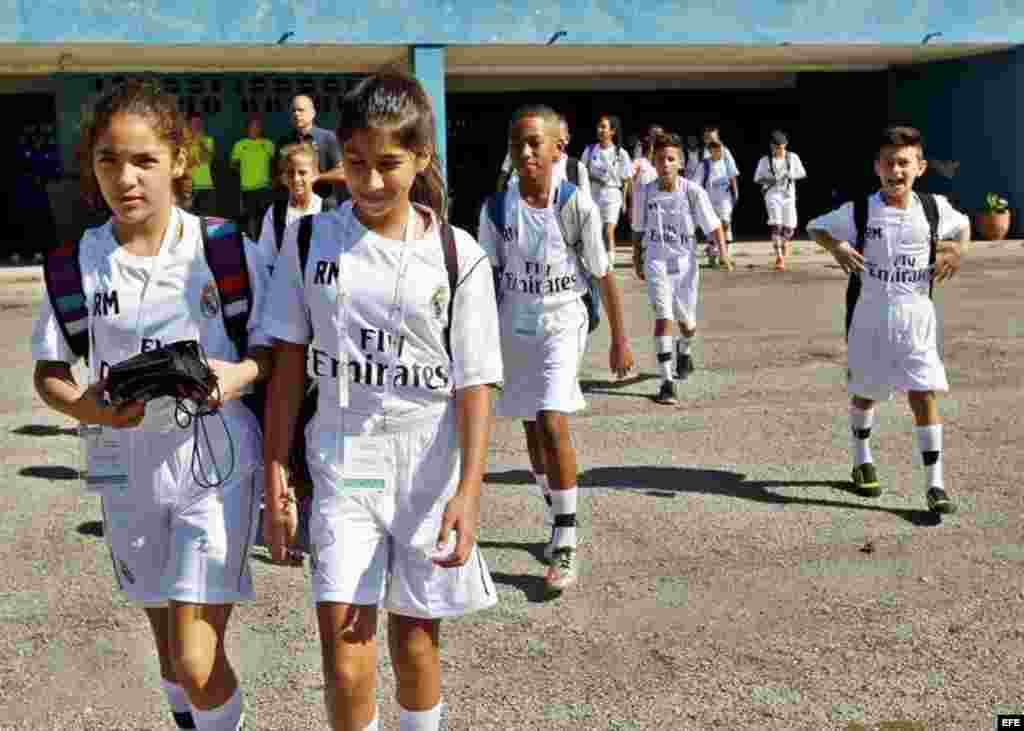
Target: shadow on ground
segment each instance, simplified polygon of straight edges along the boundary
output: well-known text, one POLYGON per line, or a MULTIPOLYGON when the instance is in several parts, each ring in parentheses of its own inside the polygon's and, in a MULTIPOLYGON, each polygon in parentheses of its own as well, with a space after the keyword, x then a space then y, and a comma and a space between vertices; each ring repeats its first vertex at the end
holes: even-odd
MULTIPOLYGON (((847 494, 856 495, 849 481, 823 480, 746 480, 744 474, 730 471, 673 467, 641 466, 601 467, 588 470, 580 475, 577 485, 582 489, 596 488, 630 490, 651 498, 671 499, 687 493, 723 496, 775 505, 805 505, 829 508, 843 508, 890 513, 916 526, 935 526, 941 524, 941 517, 927 510, 896 508, 838 500, 796 497, 775 493, 773 489, 825 487, 847 494)), ((546 595, 543 578, 538 575, 491 572, 495 583, 516 588, 521 591, 529 602, 541 602, 551 598, 546 595)), ((479 541, 482 548, 526 551, 539 562, 543 562, 544 543, 527 543, 504 541, 479 541)), ((484 482, 497 485, 532 485, 532 475, 527 469, 488 473, 484 482)))
POLYGON ((598 394, 631 397, 641 399, 649 399, 651 395, 644 393, 621 392, 618 390, 650 380, 659 379, 658 374, 646 373, 619 380, 609 380, 587 379, 580 380, 581 391, 587 394, 598 394))
MULTIPOLYGON (((832 508, 844 508, 889 513, 918 526, 934 526, 941 522, 932 511, 903 508, 894 508, 864 503, 801 497, 778 494, 772 490, 783 488, 827 487, 841 493, 857 496, 849 480, 746 480, 744 474, 731 471, 678 467, 645 466, 623 467, 600 467, 587 470, 579 476, 578 484, 579 488, 596 488, 633 490, 650 497, 673 499, 681 494, 692 493, 723 496, 776 505, 805 505, 832 508)), ((485 481, 492 484, 528 485, 533 483, 532 474, 526 470, 510 470, 486 474, 485 481)))
POLYGON ((53 436, 77 436, 78 432, 76 428, 65 428, 49 425, 28 424, 12 430, 13 434, 29 436, 40 436, 44 437, 53 436))
POLYGON ((26 467, 20 470, 18 474, 22 476, 36 478, 54 480, 75 480, 80 478, 80 471, 65 466, 55 465, 39 465, 26 467))

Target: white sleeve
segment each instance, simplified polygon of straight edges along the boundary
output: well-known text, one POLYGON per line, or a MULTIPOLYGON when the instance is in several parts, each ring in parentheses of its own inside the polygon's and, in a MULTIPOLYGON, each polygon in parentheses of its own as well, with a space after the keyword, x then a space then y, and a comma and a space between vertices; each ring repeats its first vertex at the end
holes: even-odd
POLYGON ((585 149, 581 157, 581 161, 585 166, 589 166, 589 164, 592 154, 592 145, 588 145, 585 149))
POLYGON ((273 223, 273 212, 274 206, 270 205, 264 215, 259 239, 257 245, 263 257, 264 261, 268 262, 272 267, 274 259, 276 258, 277 248, 273 223))
POLYGON ((938 236, 940 240, 956 239, 965 228, 969 229, 970 223, 968 217, 954 208, 944 195, 934 195, 939 213, 938 236))
POLYGON ((54 361, 74 364, 78 359, 69 346, 53 311, 48 294, 44 295, 37 320, 34 325, 31 337, 31 349, 33 361, 54 361))
POLYGON ((769 166, 767 157, 763 157, 759 160, 754 177, 754 183, 759 183, 764 180, 773 177, 769 166))
POLYGON ((467 232, 454 229, 459 255, 459 278, 454 295, 450 335, 453 369, 452 378, 455 390, 483 384, 497 384, 503 382, 503 372, 499 326, 492 271, 488 257, 467 232))
POLYGON ((479 246, 488 256, 492 267, 497 269, 501 267, 501 263, 499 247, 502 246, 502 238, 489 217, 487 201, 490 199, 485 199, 480 212, 480 220, 478 230, 479 246))
POLYGON ((510 155, 507 151, 501 166, 501 171, 507 174, 508 173, 512 172, 512 164, 510 155))
POLYGON ((808 232, 819 231, 826 232, 838 241, 845 241, 853 244, 857 238, 857 233, 854 220, 854 202, 847 202, 837 209, 811 220, 806 227, 808 232))
POLYGON ((578 172, 579 190, 584 193, 587 197, 591 197, 591 189, 588 170, 585 164, 581 160, 577 162, 578 172))
POLYGON ((632 170, 632 162, 628 152, 624 148, 620 148, 619 157, 619 173, 624 183, 631 178, 632 170))
POLYGON ((635 178, 632 190, 631 226, 633 231, 639 233, 645 230, 644 219, 646 211, 647 185, 635 178))
POLYGON ((576 205, 580 230, 580 254, 585 268, 593 276, 600 279, 607 275, 611 269, 607 251, 604 244, 601 219, 596 205, 590 197, 583 197, 578 192, 573 201, 566 205, 576 205))
POLYGON ((710 200, 708 193, 700 186, 691 186, 693 197, 697 204, 694 214, 696 219, 696 223, 700 226, 701 230, 707 235, 722 226, 720 219, 715 212, 710 200))
MULTIPOLYGON (((270 336, 262 329, 263 319, 267 309, 267 301, 273 267, 273 262, 267 260, 261 248, 246 237, 243 237, 243 242, 253 301, 250 308, 250 316, 247 324, 248 342, 248 347, 271 346, 272 342, 270 336)), ((240 357, 244 357, 245 353, 239 353, 240 357)))
POLYGON ((274 266, 274 273, 270 283, 269 296, 261 318, 261 327, 266 337, 303 345, 311 342, 313 334, 309 313, 305 300, 305 279, 301 271, 297 243, 299 225, 292 225, 286 229, 283 244, 274 266))
POLYGON ((792 153, 792 161, 791 180, 799 180, 807 177, 807 173, 799 156, 796 153, 792 153))
POLYGON ((729 179, 739 177, 740 173, 733 157, 730 152, 729 157, 723 161, 725 161, 726 174, 729 179))

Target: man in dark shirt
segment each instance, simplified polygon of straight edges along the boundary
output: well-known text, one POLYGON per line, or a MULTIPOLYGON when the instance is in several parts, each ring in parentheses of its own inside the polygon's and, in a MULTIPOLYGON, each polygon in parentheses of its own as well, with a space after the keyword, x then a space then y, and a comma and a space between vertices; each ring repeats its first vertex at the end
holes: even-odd
MULTIPOLYGON (((320 171, 314 182, 314 192, 324 199, 324 209, 332 207, 349 198, 343 169, 340 145, 334 132, 313 125, 316 113, 312 99, 306 95, 297 95, 292 99, 291 112, 293 131, 278 141, 278 150, 283 149, 287 144, 304 143, 312 145, 317 152, 320 171)), ((283 169, 279 161, 276 167, 276 176, 281 173, 283 169)))

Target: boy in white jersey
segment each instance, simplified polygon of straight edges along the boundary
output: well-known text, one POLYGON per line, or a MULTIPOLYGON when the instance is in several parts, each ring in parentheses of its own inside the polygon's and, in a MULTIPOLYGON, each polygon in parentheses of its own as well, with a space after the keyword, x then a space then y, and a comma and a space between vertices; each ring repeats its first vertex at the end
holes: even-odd
POLYGON ((683 144, 677 134, 660 135, 654 143, 657 180, 648 184, 645 195, 646 209, 643 242, 634 246, 634 264, 637 277, 647 281, 650 304, 655 312, 655 352, 663 381, 655 400, 662 404, 674 404, 678 402, 673 374, 673 351, 676 351, 676 377, 684 379, 694 370, 689 348, 696 333, 696 313, 699 282, 699 267, 696 250, 696 226, 721 249, 726 245, 720 224, 705 189, 679 175, 683 160, 683 144), (678 322, 681 335, 676 349, 671 332, 672 319, 678 322))
POLYGON ((268 207, 264 216, 258 244, 265 259, 271 263, 275 260, 282 244, 284 229, 302 216, 320 213, 323 207, 323 199, 313 191, 313 184, 318 172, 318 154, 312 146, 306 143, 289 144, 280 150, 279 158, 284 169, 282 175, 289 194, 285 210, 280 210, 281 204, 276 202, 268 207))
POLYGON ((913 184, 926 168, 920 133, 912 127, 892 127, 882 132, 875 167, 882 188, 866 202, 865 230, 857 231, 855 202, 811 221, 807 228, 821 246, 827 249, 852 279, 848 297, 848 367, 853 458, 852 482, 860 493, 875 497, 881 492, 869 445, 875 401, 891 399, 894 391, 906 391, 917 428, 917 435, 925 471, 926 497, 929 508, 938 513, 954 513, 955 507, 944 487, 942 473, 942 427, 935 392, 948 390, 946 374, 938 353, 935 311, 930 296, 931 280, 943 281, 957 272, 971 237, 968 218, 954 209, 943 196, 933 196, 937 231, 930 231, 925 198, 914 193, 913 184))
POLYGON ((576 456, 569 434, 568 415, 585 407, 577 376, 588 330, 588 316, 580 297, 587 291, 586 274, 599 278, 601 295, 612 333, 610 369, 622 377, 632 368, 632 354, 625 333, 621 298, 602 242, 600 216, 593 202, 568 183, 555 184, 552 168, 558 157, 558 116, 549 107, 533 106, 518 110, 511 121, 509 136, 510 151, 520 181, 483 208, 479 229, 480 245, 487 251, 498 274, 499 312, 505 383, 496 413, 523 420, 531 463, 539 488, 549 490, 555 525, 548 552, 552 561, 545 580, 548 592, 561 592, 575 583, 578 574, 576 530, 576 456), (495 203, 502 222, 494 221, 495 203))
POLYGON ((796 203, 796 181, 806 178, 807 174, 800 158, 794 153, 787 150, 788 139, 783 132, 777 130, 771 133, 770 144, 770 155, 761 158, 756 169, 754 181, 762 186, 773 243, 773 249, 776 256, 775 269, 781 271, 785 270, 785 257, 789 255, 789 243, 797 227, 798 221, 796 203))
MULTIPOLYGON (((708 145, 710 157, 706 158, 698 165, 694 174, 690 176, 690 180, 700 185, 707 192, 713 208, 722 225, 726 241, 725 255, 726 259, 722 261, 723 268, 729 269, 731 264, 728 242, 732 241, 731 219, 733 210, 739 194, 738 183, 738 172, 732 159, 724 159, 722 143, 713 139, 708 145)), ((714 266, 719 254, 712 248, 710 257, 712 266, 714 266)))

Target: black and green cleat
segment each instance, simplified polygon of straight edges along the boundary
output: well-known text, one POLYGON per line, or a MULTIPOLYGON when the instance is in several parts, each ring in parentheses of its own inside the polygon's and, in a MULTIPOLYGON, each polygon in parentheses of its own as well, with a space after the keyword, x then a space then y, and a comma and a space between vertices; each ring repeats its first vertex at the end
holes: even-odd
POLYGON ((956 512, 956 505, 944 490, 938 487, 929 487, 926 493, 926 497, 928 506, 930 511, 940 514, 951 514, 956 512))
POLYGON ((853 467, 852 474, 852 481, 854 490, 860 494, 867 497, 876 497, 880 495, 882 491, 873 463, 866 463, 853 467))

